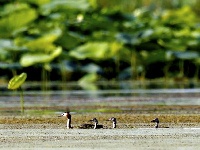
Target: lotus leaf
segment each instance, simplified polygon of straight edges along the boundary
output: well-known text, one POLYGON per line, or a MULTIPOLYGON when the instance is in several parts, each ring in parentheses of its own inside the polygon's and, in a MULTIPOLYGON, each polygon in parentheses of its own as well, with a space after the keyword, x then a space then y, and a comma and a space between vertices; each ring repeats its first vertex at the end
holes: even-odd
POLYGON ((38 63, 48 63, 52 61, 52 60, 60 55, 62 51, 62 49, 63 48, 59 47, 58 48, 51 53, 52 54, 38 53, 34 54, 28 53, 30 54, 25 54, 21 57, 20 62, 20 63, 23 67, 27 67, 38 63))
POLYGON ((97 81, 97 74, 93 73, 89 74, 87 74, 81 78, 78 82, 81 87, 86 90, 97 90, 97 86, 93 83, 96 81, 97 81))
POLYGON ((23 84, 27 77, 27 74, 26 73, 22 73, 19 75, 15 76, 12 78, 11 79, 8 84, 8 89, 12 89, 13 90, 17 89, 23 84))
POLYGON ((14 31, 18 30, 23 27, 37 18, 37 14, 35 10, 31 8, 28 8, 24 9, 18 10, 15 12, 11 13, 7 16, 0 19, 0 37, 4 37, 2 38, 8 37, 12 35, 14 31))
POLYGON ((39 51, 50 52, 54 50, 55 50, 55 45, 53 43, 58 37, 58 35, 54 34, 50 35, 46 35, 35 40, 33 40, 31 41, 26 44, 25 44, 27 48, 33 51, 39 51))
POLYGON ((199 53, 198 52, 186 51, 184 52, 175 52, 173 53, 176 58, 187 60, 195 59, 199 58, 199 53))
POLYGON ((69 49, 73 48, 82 42, 84 42, 86 40, 84 36, 75 32, 64 32, 64 34, 59 38, 58 39, 56 42, 56 43, 61 45, 62 46, 67 49, 69 49))
POLYGON ((166 52, 163 50, 155 50, 151 52, 147 52, 147 56, 144 62, 147 64, 149 64, 157 62, 165 62, 166 60, 166 52))
POLYGON ((88 73, 94 73, 101 72, 101 70, 100 66, 97 65, 93 63, 89 63, 91 64, 88 64, 84 66, 81 67, 81 70, 88 73))
POLYGON ((87 43, 74 49, 75 50, 70 51, 69 55, 78 59, 82 60, 87 58, 95 60, 102 59, 107 59, 112 57, 118 52, 121 47, 121 44, 114 43, 102 42, 91 42, 87 43))
POLYGON ((62 9, 60 8, 67 10, 71 9, 78 10, 87 10, 89 7, 90 6, 87 0, 75 0, 77 1, 71 0, 52 0, 51 2, 44 5, 42 5, 41 9, 43 13, 43 14, 47 15, 51 13, 52 11, 58 9, 62 9))

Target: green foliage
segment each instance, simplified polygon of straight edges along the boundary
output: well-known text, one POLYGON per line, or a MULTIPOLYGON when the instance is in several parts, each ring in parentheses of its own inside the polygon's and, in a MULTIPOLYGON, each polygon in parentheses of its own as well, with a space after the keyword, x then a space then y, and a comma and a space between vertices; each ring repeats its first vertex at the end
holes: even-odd
POLYGON ((4 11, 1 13, 5 14, 1 17, 0 22, 0 37, 3 38, 8 37, 12 35, 19 30, 23 29, 21 28, 26 28, 28 24, 29 23, 33 21, 37 18, 37 13, 34 9, 30 8, 27 4, 23 4, 23 3, 18 5, 17 4, 17 9, 13 7, 16 7, 16 5, 12 4, 10 4, 6 5, 4 11), (7 8, 9 8, 10 12, 8 12, 7 8), (13 8, 14 10, 10 10, 13 8))
POLYGON ((21 57, 20 64, 24 67, 26 67, 31 66, 38 63, 49 63, 54 59, 61 54, 62 50, 62 49, 63 48, 59 47, 57 48, 50 54, 39 53, 31 54, 25 54, 21 57))
POLYGON ((25 81, 27 77, 27 74, 26 73, 22 73, 19 75, 15 76, 12 78, 10 80, 8 84, 8 89, 10 89, 14 90, 19 88, 25 81))
POLYGON ((88 74, 82 77, 78 82, 81 87, 86 90, 97 90, 97 86, 94 84, 98 77, 97 76, 95 73, 92 73, 88 74))
POLYGON ((23 91, 21 87, 21 86, 25 81, 27 77, 27 74, 23 72, 24 73, 22 73, 19 75, 17 75, 10 79, 9 83, 8 84, 8 89, 15 90, 20 88, 20 97, 21 109, 22 115, 24 112, 24 98, 23 91))
MULTIPOLYGON (((4 69, 17 69, 16 65, 20 65, 23 67, 29 67, 38 68, 42 63, 42 67, 50 72, 53 66, 60 69, 61 74, 66 75, 67 70, 64 68, 70 68, 71 73, 77 75, 77 78, 70 78, 70 80, 79 80, 83 88, 90 87, 86 83, 90 83, 91 87, 88 89, 95 89, 92 83, 101 79, 129 79, 165 77, 169 74, 173 77, 177 76, 176 71, 173 70, 175 66, 180 66, 180 63, 184 65, 175 69, 179 69, 183 76, 186 76, 182 68, 191 68, 185 65, 194 65, 197 73, 198 70, 200 38, 199 18, 192 9, 193 1, 190 6, 186 1, 175 4, 168 1, 157 2, 153 1, 123 1, 117 0, 117 4, 111 1, 87 0, 69 0, 65 1, 51 0, 33 0, 4 3, 0 8, 0 67, 4 69), (161 9, 166 5, 167 8, 177 8, 175 9, 161 9), (156 75, 157 71, 160 71, 162 75, 156 75), (91 78, 93 82, 86 80, 91 78), (147 7, 137 7, 143 5, 147 7), (67 64, 62 62, 68 62, 67 64)), ((189 76, 194 77, 194 73, 189 76)), ((60 79, 65 77, 57 77, 60 79)))
POLYGON ((70 51, 69 55, 76 58, 81 60, 89 58, 88 59, 98 60, 102 59, 102 60, 111 58, 116 55, 119 50, 120 50, 121 46, 121 45, 117 43, 99 42, 89 42, 85 44, 74 49, 75 50, 70 51))

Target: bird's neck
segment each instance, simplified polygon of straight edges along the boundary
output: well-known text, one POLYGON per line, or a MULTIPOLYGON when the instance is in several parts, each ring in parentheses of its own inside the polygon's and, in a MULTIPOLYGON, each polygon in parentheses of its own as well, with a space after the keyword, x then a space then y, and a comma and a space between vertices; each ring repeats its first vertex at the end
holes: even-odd
POLYGON ((68 129, 71 128, 71 119, 67 119, 67 127, 68 129))
POLYGON ((98 128, 97 127, 97 123, 95 121, 94 125, 94 129, 98 128))
POLYGON ((116 128, 116 122, 113 122, 113 128, 116 128))
POLYGON ((159 124, 160 123, 156 123, 155 128, 158 128, 159 124))

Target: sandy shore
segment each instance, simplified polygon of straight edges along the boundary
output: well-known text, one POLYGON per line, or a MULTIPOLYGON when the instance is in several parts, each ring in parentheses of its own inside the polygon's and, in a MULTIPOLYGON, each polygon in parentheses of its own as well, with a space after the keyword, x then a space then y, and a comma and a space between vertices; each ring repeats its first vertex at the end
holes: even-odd
POLYGON ((161 128, 157 129, 153 128, 139 128, 117 129, 96 129, 98 130, 90 129, 67 129, 63 127, 56 127, 56 125, 51 126, 42 124, 20 126, 16 124, 14 125, 6 125, 0 124, 0 149, 68 149, 72 150, 79 149, 79 150, 100 149, 117 149, 121 150, 126 149, 164 149, 168 149, 172 150, 183 149, 187 150, 200 149, 200 128, 195 127, 193 128, 175 127, 177 128, 161 128))
MULTIPOLYGON (((125 113, 88 113, 80 114, 72 113, 73 115, 72 123, 73 129, 66 129, 66 118, 57 117, 57 114, 45 116, 0 116, 0 149, 5 150, 20 149, 24 150, 53 149, 88 150, 127 150, 131 149, 138 150, 156 150, 154 149, 163 150, 196 150, 200 149, 200 117, 199 113, 182 114, 178 113, 171 114, 157 113, 148 114, 144 113, 143 114, 125 113), (87 121, 95 116, 99 119, 99 123, 105 125, 107 129, 78 129, 77 126, 83 123, 87 123, 87 121), (111 129, 112 123, 105 120, 113 116, 117 118, 117 129, 111 129), (150 121, 156 117, 160 118, 160 127, 170 127, 168 128, 161 128, 155 129, 154 124, 150 121)), ((196 111, 195 109, 191 109, 191 111, 196 111)))

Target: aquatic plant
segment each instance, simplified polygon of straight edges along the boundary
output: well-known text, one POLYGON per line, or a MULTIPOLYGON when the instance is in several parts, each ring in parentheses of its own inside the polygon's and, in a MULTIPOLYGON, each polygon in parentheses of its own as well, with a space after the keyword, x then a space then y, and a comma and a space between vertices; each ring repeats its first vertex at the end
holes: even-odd
POLYGON ((24 98, 23 91, 21 86, 25 81, 27 77, 27 74, 23 72, 24 73, 22 73, 19 75, 17 75, 10 79, 9 83, 8 84, 8 89, 12 90, 16 90, 19 89, 20 91, 20 99, 21 109, 21 113, 24 114, 24 98))

